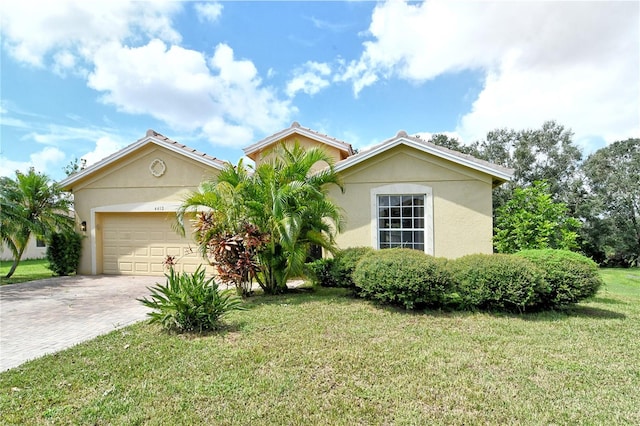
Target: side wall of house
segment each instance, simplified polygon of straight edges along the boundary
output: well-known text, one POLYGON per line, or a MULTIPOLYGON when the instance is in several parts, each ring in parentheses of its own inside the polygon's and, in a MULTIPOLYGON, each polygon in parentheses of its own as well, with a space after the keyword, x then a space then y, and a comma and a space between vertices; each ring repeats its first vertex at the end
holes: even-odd
MULTIPOLYGON (((36 238, 32 236, 29 241, 22 257, 23 260, 28 259, 41 259, 45 257, 47 248, 46 246, 38 247, 36 238)), ((4 245, 0 245, 0 261, 13 261, 13 256, 10 250, 4 245)))
POLYGON ((376 188, 386 187, 403 188, 423 188, 430 193, 432 210, 429 215, 432 238, 432 254, 439 257, 456 258, 467 254, 492 252, 492 183, 489 175, 456 164, 405 146, 398 146, 341 172, 345 190, 343 194, 337 189, 332 189, 329 196, 345 211, 346 221, 344 230, 337 238, 338 245, 342 248, 357 246, 376 246, 377 219, 372 205, 375 201, 376 188))

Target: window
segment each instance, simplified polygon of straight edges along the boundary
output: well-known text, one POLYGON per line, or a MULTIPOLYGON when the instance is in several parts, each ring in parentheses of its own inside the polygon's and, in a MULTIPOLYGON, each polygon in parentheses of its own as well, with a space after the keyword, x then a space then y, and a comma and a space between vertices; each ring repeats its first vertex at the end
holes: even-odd
POLYGON ((425 247, 424 231, 425 229, 425 209, 424 211, 425 198, 425 194, 411 194, 409 195, 378 195, 377 199, 378 203, 378 228, 379 236, 378 240, 380 249, 397 247, 402 248, 409 248, 424 251, 425 247))
POLYGON ((36 241, 36 247, 41 248, 47 247, 46 246, 45 241, 41 239, 37 238, 36 241))
POLYGON ((390 248, 407 248, 419 250, 434 256, 433 229, 433 206, 432 187, 411 183, 399 183, 381 186, 371 189, 371 227, 372 247, 381 249, 390 248))

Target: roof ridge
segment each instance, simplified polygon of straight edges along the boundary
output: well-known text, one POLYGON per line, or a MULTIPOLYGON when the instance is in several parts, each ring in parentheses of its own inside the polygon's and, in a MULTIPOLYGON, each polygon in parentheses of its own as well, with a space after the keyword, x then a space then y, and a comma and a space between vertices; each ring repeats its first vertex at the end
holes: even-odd
POLYGON ((290 126, 277 132, 265 137, 254 143, 244 148, 243 151, 248 155, 260 149, 266 144, 270 144, 278 141, 289 133, 293 133, 298 129, 303 132, 311 133, 321 139, 324 139, 343 148, 347 151, 349 156, 353 155, 353 146, 349 143, 307 127, 301 126, 296 120, 290 126))
POLYGON ((145 137, 153 137, 174 145, 181 149, 191 153, 194 155, 205 158, 209 160, 218 162, 222 164, 227 162, 217 158, 206 153, 190 147, 182 143, 168 137, 152 129, 148 129, 145 137))

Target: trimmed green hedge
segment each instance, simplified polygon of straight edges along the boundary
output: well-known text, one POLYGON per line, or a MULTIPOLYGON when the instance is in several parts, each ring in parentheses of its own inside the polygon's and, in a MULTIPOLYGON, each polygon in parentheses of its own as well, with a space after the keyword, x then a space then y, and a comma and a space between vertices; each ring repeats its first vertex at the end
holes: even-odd
POLYGON ((505 254, 476 254, 464 256, 448 263, 448 267, 455 285, 461 309, 471 309, 494 310, 514 312, 522 312, 536 308, 540 304, 541 294, 548 292, 548 286, 543 278, 542 273, 534 263, 524 258, 505 254))
POLYGON ((578 253, 565 250, 541 249, 539 250, 527 250, 516 253, 518 257, 527 259, 536 264, 543 273, 543 277, 550 287, 549 291, 541 296, 540 308, 547 309, 560 307, 575 303, 595 295, 603 283, 598 271, 598 266, 594 261, 578 253))
POLYGON ((409 249, 386 249, 373 252, 363 257, 357 264, 353 273, 353 280, 361 296, 383 303, 400 305, 407 309, 414 309, 424 307, 439 307, 445 305, 451 292, 451 282, 447 273, 445 260, 435 258, 418 251, 409 249))
POLYGON ((317 283, 327 286, 352 288, 360 296, 382 303, 400 305, 407 309, 417 309, 426 307, 517 312, 524 312, 558 308, 579 302, 596 294, 602 284, 596 263, 582 255, 570 251, 549 249, 521 251, 515 255, 505 254, 475 254, 448 261, 430 256, 419 251, 407 249, 395 249, 375 250, 369 248, 360 247, 344 250, 331 259, 323 259, 310 264, 317 283))
POLYGON ((337 253, 334 258, 327 258, 317 260, 308 264, 309 271, 314 283, 326 287, 340 287, 356 289, 352 277, 353 272, 357 264, 361 258, 374 251, 374 249, 369 247, 355 247, 342 250, 337 253))

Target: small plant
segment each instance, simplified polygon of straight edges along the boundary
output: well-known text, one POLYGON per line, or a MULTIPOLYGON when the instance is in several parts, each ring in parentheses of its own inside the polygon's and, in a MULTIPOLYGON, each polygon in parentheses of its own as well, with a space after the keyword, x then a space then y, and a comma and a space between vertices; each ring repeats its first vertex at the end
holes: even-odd
POLYGON ((79 264, 81 252, 81 242, 83 237, 77 233, 72 231, 70 232, 56 233, 52 234, 47 248, 46 257, 49 262, 48 268, 56 275, 65 276, 75 274, 79 264))
POLYGON ((524 258, 505 254, 475 254, 462 257, 448 263, 448 267, 456 286, 456 292, 459 299, 459 307, 463 309, 475 309, 520 312, 537 308, 540 304, 541 296, 549 291, 549 287, 542 277, 542 273, 535 264, 524 258))
POLYGON ((235 295, 233 290, 220 290, 212 277, 206 280, 204 267, 200 266, 193 274, 184 273, 178 274, 172 267, 166 275, 167 280, 165 285, 160 284, 148 289, 152 292, 149 298, 136 299, 144 305, 152 309, 148 314, 151 323, 160 323, 165 329, 181 332, 200 332, 219 329, 221 317, 234 310, 244 310, 241 298, 235 295))
POLYGON ((550 287, 550 291, 544 294, 541 301, 541 307, 546 309, 560 307, 575 303, 595 295, 603 283, 599 273, 597 264, 590 259, 578 253, 565 250, 544 249, 546 250, 524 250, 515 254, 520 257, 525 258, 536 264, 543 273, 544 278, 550 287))
POLYGON ((362 297, 372 299, 383 303, 396 304, 408 309, 415 309, 428 306, 437 307, 445 305, 451 293, 451 282, 445 266, 445 261, 411 249, 386 249, 373 252, 360 260, 353 273, 353 280, 362 297))

